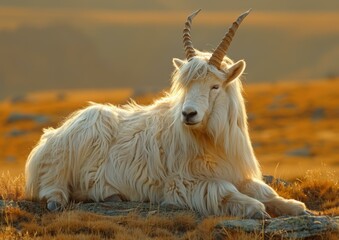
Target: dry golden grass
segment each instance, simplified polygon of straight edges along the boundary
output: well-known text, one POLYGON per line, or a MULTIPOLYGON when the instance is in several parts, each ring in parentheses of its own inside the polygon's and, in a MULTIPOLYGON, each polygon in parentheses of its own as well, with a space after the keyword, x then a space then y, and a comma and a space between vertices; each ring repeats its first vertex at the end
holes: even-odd
POLYGON ((0 199, 11 200, 16 200, 23 199, 24 195, 24 186, 25 182, 23 174, 13 177, 13 175, 8 172, 0 174, 0 199))
POLYGON ((331 171, 327 169, 327 172, 319 171, 310 171, 302 178, 296 180, 292 185, 285 187, 280 185, 274 186, 280 195, 287 198, 294 198, 299 200, 303 202, 311 209, 321 214, 335 216, 339 216, 339 184, 331 171))

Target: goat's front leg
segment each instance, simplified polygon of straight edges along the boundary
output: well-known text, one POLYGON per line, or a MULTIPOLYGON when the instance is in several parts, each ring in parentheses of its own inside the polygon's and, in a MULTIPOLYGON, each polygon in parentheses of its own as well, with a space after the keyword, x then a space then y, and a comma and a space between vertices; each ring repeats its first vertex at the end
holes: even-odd
POLYGON ((307 214, 305 204, 299 201, 292 199, 286 199, 278 195, 275 190, 262 181, 257 179, 250 179, 252 180, 247 180, 241 183, 238 187, 239 191, 262 202, 266 207, 267 211, 271 214, 275 216, 287 215, 291 215, 293 216, 307 214))
POLYGON ((163 204, 171 204, 188 207, 191 209, 195 210, 204 215, 224 215, 248 218, 269 218, 270 216, 266 213, 264 204, 257 200, 239 192, 233 184, 223 180, 209 180, 185 179, 178 177, 169 179, 165 185, 164 200, 163 204))

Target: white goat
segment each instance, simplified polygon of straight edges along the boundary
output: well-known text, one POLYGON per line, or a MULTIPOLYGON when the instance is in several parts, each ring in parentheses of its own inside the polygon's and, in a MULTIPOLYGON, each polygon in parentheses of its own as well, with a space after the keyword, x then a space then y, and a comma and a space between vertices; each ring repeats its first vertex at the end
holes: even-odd
POLYGON ((192 19, 199 11, 188 17, 184 31, 184 43, 187 60, 173 59, 175 69, 172 79, 172 87, 167 95, 148 106, 140 106, 133 103, 120 108, 112 105, 93 104, 73 114, 58 128, 46 129, 39 142, 29 155, 26 167, 26 198, 47 201, 48 210, 57 210, 65 207, 71 199, 79 201, 90 200, 98 201, 113 200, 147 201, 164 204, 172 204, 190 208, 206 215, 228 215, 252 218, 270 217, 268 213, 275 215, 297 215, 306 213, 304 204, 295 200, 288 200, 281 197, 270 187, 262 181, 262 175, 251 145, 247 125, 247 118, 242 92, 240 77, 245 69, 245 62, 241 60, 235 63, 225 55, 236 30, 248 12, 241 15, 233 24, 213 54, 195 50, 191 42, 190 31, 192 19))

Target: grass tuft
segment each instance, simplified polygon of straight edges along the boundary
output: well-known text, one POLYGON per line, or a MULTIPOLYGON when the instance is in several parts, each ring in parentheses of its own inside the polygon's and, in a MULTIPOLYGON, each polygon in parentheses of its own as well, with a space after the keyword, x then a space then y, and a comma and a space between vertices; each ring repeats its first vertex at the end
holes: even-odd
POLYGON ((296 199, 305 203, 308 209, 313 210, 319 214, 334 215, 339 215, 339 197, 339 187, 338 180, 332 176, 334 173, 329 170, 325 171, 315 170, 306 172, 308 173, 305 176, 296 180, 293 184, 286 187, 280 184, 273 186, 278 193, 282 196, 286 198, 292 198, 296 199))
POLYGON ((24 197, 24 191, 25 179, 23 174, 14 177, 9 173, 11 172, 5 172, 0 174, 0 199, 5 200, 14 200, 14 201, 25 198, 24 197))

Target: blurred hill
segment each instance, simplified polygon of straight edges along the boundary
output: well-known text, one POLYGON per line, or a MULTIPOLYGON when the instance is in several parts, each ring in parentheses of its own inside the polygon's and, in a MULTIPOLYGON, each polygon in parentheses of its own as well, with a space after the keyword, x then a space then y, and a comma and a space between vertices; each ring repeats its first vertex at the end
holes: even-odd
POLYGON ((1 83, 0 94, 4 95, 11 94, 20 94, 23 88, 26 91, 33 91, 40 88, 44 89, 49 88, 53 89, 62 86, 69 88, 78 87, 93 87, 92 81, 98 78, 102 80, 101 86, 104 86, 105 77, 110 75, 109 69, 98 55, 94 45, 82 33, 66 26, 51 26, 51 27, 39 29, 33 28, 21 28, 14 32, 4 32, 0 33, 0 46, 1 52, 0 61, 1 83))
POLYGON ((325 5, 313 0, 305 4, 290 0, 272 2, 267 0, 258 1, 254 3, 247 1, 236 2, 228 1, 222 4, 218 1, 169 1, 158 0, 143 2, 133 0, 121 1, 45 1, 39 0, 32 2, 3 0, 0 4, 0 99, 23 95, 31 91, 83 88, 103 88, 132 87, 141 91, 156 91, 168 86, 172 69, 171 58, 176 57, 183 58, 182 41, 181 37, 183 24, 187 15, 198 7, 204 9, 195 20, 193 26, 193 37, 196 48, 210 51, 218 44, 229 25, 241 12, 252 7, 253 11, 240 28, 233 42, 228 55, 235 60, 242 59, 247 61, 247 82, 333 78, 339 75, 338 61, 339 55, 339 20, 337 12, 339 5, 336 0, 328 0, 325 5))

